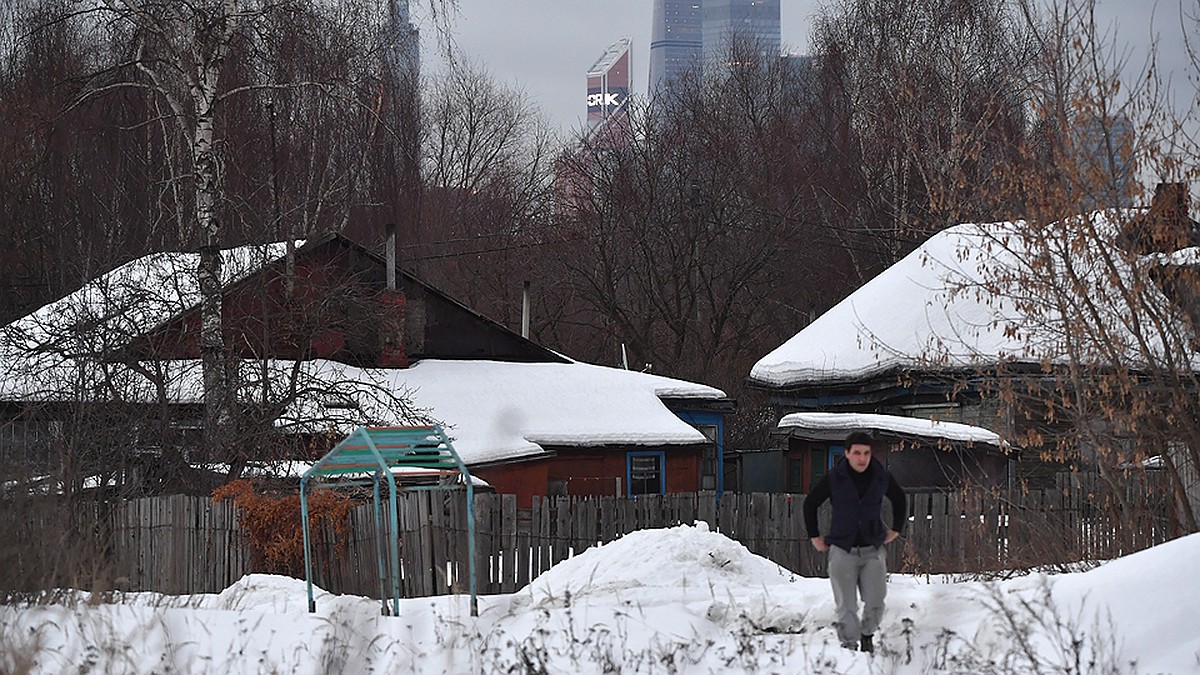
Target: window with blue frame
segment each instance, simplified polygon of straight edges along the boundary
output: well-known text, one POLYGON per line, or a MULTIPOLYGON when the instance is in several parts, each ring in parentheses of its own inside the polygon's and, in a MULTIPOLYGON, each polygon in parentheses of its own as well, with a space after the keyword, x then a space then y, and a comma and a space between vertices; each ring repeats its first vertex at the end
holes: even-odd
POLYGON ((681 419, 694 427, 702 433, 707 441, 700 458, 700 472, 698 485, 700 490, 715 490, 719 496, 724 490, 723 428, 724 422, 723 414, 710 411, 675 410, 675 414, 681 419))
POLYGON ((646 494, 665 494, 665 453, 661 451, 638 451, 627 453, 626 479, 629 497, 646 494))
POLYGON ((719 428, 713 424, 697 424, 696 427, 709 442, 702 450, 700 477, 700 490, 717 490, 718 460, 718 450, 719 428))
POLYGON ((825 448, 811 450, 809 460, 809 481, 804 491, 810 490, 836 463, 838 459, 844 455, 844 446, 840 444, 831 444, 825 448))
POLYGON ((840 444, 830 445, 828 453, 828 462, 827 469, 831 469, 844 454, 844 446, 840 444))

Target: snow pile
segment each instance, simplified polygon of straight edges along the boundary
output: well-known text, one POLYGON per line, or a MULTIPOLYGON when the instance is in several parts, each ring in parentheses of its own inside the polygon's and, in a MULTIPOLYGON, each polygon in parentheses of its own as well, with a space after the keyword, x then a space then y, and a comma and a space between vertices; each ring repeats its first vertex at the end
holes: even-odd
POLYGON ((1186 537, 1084 572, 1056 576, 1032 575, 990 584, 892 574, 886 611, 873 656, 841 649, 832 626, 833 608, 828 580, 797 577, 701 524, 637 532, 564 561, 515 594, 480 597, 480 616, 471 618, 465 595, 402 600, 400 617, 381 616, 379 600, 317 592, 317 613, 308 614, 303 581, 266 575, 249 575, 219 594, 174 597, 142 592, 118 597, 119 604, 90 604, 84 594, 59 594, 65 603, 28 607, 0 606, 0 673, 111 672, 134 673, 337 672, 489 673, 504 672, 897 673, 1033 672, 1190 673, 1200 668, 1200 635, 1190 621, 1200 603, 1200 584, 1194 583, 1194 561, 1200 558, 1200 534, 1186 537))
POLYGON ((701 589, 723 597, 735 589, 786 584, 796 580, 794 574, 774 563, 752 553, 741 544, 709 529, 708 524, 698 520, 694 526, 681 525, 674 528, 636 531, 606 544, 591 548, 561 563, 539 576, 522 591, 538 605, 559 604, 586 596, 601 596, 633 588, 645 595, 654 589, 672 589, 684 594, 690 589, 701 589))
MULTIPOLYGON (((216 596, 207 606, 213 609, 237 611, 252 611, 284 614, 307 612, 307 588, 303 580, 275 575, 248 574, 216 596)), ((313 589, 314 597, 317 603, 324 605, 328 599, 335 597, 314 585, 313 589)))
POLYGON ((1107 563, 1085 573, 1066 575, 1056 578, 1053 585, 1054 600, 1063 608, 1065 616, 1078 616, 1088 629, 1111 630, 1118 638, 1124 655, 1138 660, 1146 672, 1200 672, 1200 627, 1194 622, 1200 602, 1200 584, 1197 580, 1196 561, 1200 559, 1200 534, 1193 534, 1107 563))

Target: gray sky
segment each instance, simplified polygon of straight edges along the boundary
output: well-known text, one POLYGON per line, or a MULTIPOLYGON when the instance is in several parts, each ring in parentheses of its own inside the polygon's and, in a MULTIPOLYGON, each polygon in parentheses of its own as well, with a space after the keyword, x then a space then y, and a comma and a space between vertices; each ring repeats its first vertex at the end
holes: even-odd
MULTIPOLYGON (((645 93, 653 0, 458 0, 460 11, 452 26, 456 47, 462 58, 482 63, 496 80, 520 88, 557 128, 565 132, 581 127, 585 117, 586 71, 616 39, 627 36, 633 38, 633 92, 645 93)), ((1102 26, 1116 25, 1119 42, 1129 45, 1131 64, 1141 67, 1150 41, 1152 13, 1160 36, 1160 48, 1166 70, 1183 68, 1182 35, 1179 25, 1179 0, 1162 0, 1154 4, 1136 0, 1100 0, 1098 18, 1102 26)), ((781 19, 784 48, 806 53, 813 15, 822 4, 821 0, 782 0, 781 19)), ((414 17, 422 29, 423 43, 422 59, 425 72, 436 75, 442 62, 429 25, 420 23, 424 15, 423 0, 410 0, 414 17)), ((1195 0, 1185 0, 1193 13, 1200 10, 1195 0)))
MULTIPOLYGON (((564 132, 581 127, 586 116, 586 72, 610 45, 622 37, 632 37, 632 90, 639 94, 646 92, 653 0, 459 0, 460 12, 453 25, 456 45, 462 58, 482 63, 497 81, 520 87, 555 126, 564 132)), ((806 51, 811 16, 819 4, 817 0, 781 0, 781 31, 784 48, 806 51)), ((436 74, 439 60, 431 28, 421 24, 423 42, 423 70, 436 74)), ((424 11, 417 0, 409 0, 414 18, 419 24, 424 11)))

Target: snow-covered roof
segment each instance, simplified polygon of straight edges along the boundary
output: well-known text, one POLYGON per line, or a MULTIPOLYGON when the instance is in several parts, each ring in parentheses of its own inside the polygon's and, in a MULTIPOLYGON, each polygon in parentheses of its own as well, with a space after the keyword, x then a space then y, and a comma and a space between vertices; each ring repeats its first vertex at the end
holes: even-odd
MULTIPOLYGON (((370 383, 409 398, 419 414, 444 425, 464 463, 471 465, 545 454, 547 446, 659 445, 704 443, 703 435, 668 409, 661 398, 716 400, 725 398, 725 392, 708 386, 645 373, 582 363, 522 363, 476 360, 423 360, 406 369, 361 369, 330 361, 313 362, 327 380, 370 383)), ((376 397, 364 388, 357 393, 341 388, 362 405, 361 412, 381 423, 399 423, 411 420, 389 418, 391 411, 378 409, 376 397)), ((289 413, 295 423, 323 417, 312 406, 322 404, 320 400, 300 401, 289 413)))
MULTIPOLYGON (((53 323, 61 326, 64 314, 79 322, 108 322, 123 335, 140 335, 177 314, 199 304, 201 299, 196 276, 199 252, 159 252, 140 257, 88 282, 80 289, 37 310, 13 325, 31 327, 45 323, 40 318, 56 317, 53 323)), ((244 246, 221 250, 221 286, 227 286, 282 258, 286 250, 286 243, 276 243, 244 246)), ((299 240, 293 243, 298 249, 305 241, 299 240)))
MULTIPOLYGON (((704 435, 675 415, 663 402, 662 398, 717 401, 727 397, 721 389, 647 373, 581 363, 528 363, 479 360, 422 360, 407 368, 357 368, 330 360, 280 361, 242 363, 245 377, 258 377, 266 367, 276 395, 294 385, 299 394, 276 424, 285 432, 331 431, 344 434, 361 424, 404 424, 432 422, 442 423, 464 462, 471 465, 545 454, 547 446, 662 445, 705 443, 704 435)), ((74 396, 102 399, 110 393, 99 382, 114 382, 127 401, 155 402, 156 390, 146 378, 120 364, 89 364, 98 386, 81 386, 76 390, 52 380, 63 374, 46 370, 41 377, 0 379, 0 395, 9 400, 59 400, 67 390, 74 396)), ((161 369, 169 403, 199 403, 204 400, 199 360, 159 361, 152 366, 161 369)), ((248 379, 243 397, 255 401, 260 394, 253 388, 261 383, 248 379)))
MULTIPOLYGON (((158 252, 137 258, 85 283, 81 288, 0 328, 0 397, 10 400, 62 400, 63 391, 69 391, 75 400, 104 399, 112 395, 105 388, 91 385, 105 383, 114 385, 133 401, 155 399, 151 383, 125 366, 107 361, 128 345, 130 341, 200 303, 196 274, 200 254, 192 252, 158 252)), ((228 286, 281 258, 286 250, 285 242, 262 245, 250 245, 222 250, 221 285, 228 286)), ((199 389, 189 391, 195 380, 184 373, 171 372, 164 375, 172 401, 197 397, 199 389)))
MULTIPOLYGON (((201 303, 196 273, 200 254, 193 252, 159 252, 137 258, 87 282, 80 289, 44 306, 0 329, 0 357, 5 349, 24 354, 51 350, 58 354, 104 354, 122 348, 134 337, 145 334, 160 324, 201 303)), ((286 250, 286 243, 242 246, 221 251, 221 285, 227 286, 248 276, 282 257, 286 250)), ((296 241, 296 247, 303 245, 304 241, 296 241)))
MULTIPOLYGON (((1014 361, 1027 363, 1058 362, 1064 358, 1063 341, 1069 330, 1059 314, 1022 281, 1046 273, 1031 267, 1025 222, 958 225, 936 234, 916 250, 876 276, 752 366, 750 381, 772 387, 796 386, 834 380, 858 380, 895 370, 916 369, 961 370, 1014 361), (1032 319, 1018 306, 1048 306, 1032 319)), ((1070 238, 1069 228, 1113 229, 1133 212, 1101 211, 1063 222, 1066 255, 1074 264, 1072 274, 1084 269, 1084 283, 1090 284, 1089 297, 1113 297, 1113 283, 1125 283, 1134 272, 1118 258, 1104 258, 1112 267, 1095 265, 1097 258, 1075 246, 1085 237, 1070 238)), ((1117 328, 1138 323, 1121 302, 1107 302, 1094 307, 1117 328)), ((1166 304, 1165 297, 1151 299, 1166 304)))
POLYGON ((857 430, 871 430, 887 432, 900 435, 969 443, 979 443, 1002 447, 1007 445, 997 433, 982 427, 958 423, 882 414, 851 413, 802 412, 785 415, 778 423, 778 429, 788 432, 830 432, 842 434, 857 430))
POLYGON ((1165 266, 1195 266, 1200 265, 1200 247, 1193 246, 1185 248, 1169 253, 1150 253, 1143 256, 1149 262, 1165 266))

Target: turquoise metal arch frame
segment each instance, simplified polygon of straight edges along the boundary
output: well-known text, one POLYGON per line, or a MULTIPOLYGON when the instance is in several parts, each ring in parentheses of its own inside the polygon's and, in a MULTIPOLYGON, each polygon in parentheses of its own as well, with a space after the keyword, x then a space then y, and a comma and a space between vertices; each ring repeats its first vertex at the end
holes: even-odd
MULTIPOLYGON (((309 612, 316 612, 313 590, 311 539, 307 494, 310 487, 314 489, 352 485, 373 485, 373 500, 377 538, 377 560, 379 568, 380 594, 384 614, 399 615, 400 581, 398 531, 397 487, 393 469, 414 468, 437 474, 462 476, 467 500, 470 608, 472 617, 478 615, 476 587, 476 550, 473 483, 470 474, 440 425, 406 427, 360 427, 340 442, 301 477, 300 486, 306 582, 309 612), (369 473, 369 478, 357 480, 339 480, 336 484, 314 483, 312 479, 322 477, 350 477, 369 473), (381 490, 385 480, 388 488, 388 517, 385 523, 382 511, 381 490), (393 604, 390 613, 388 606, 389 596, 393 604)), ((441 485, 407 486, 405 490, 461 490, 459 485, 441 485)))

